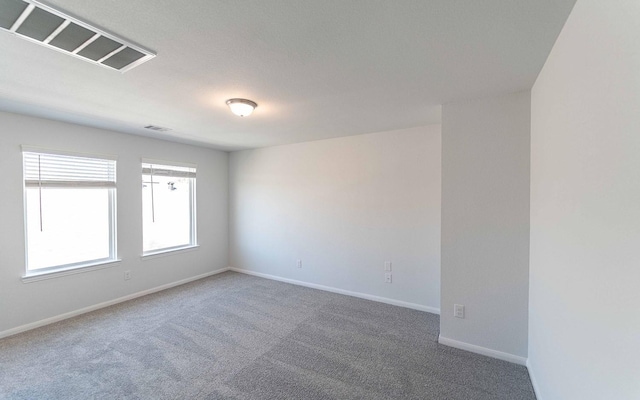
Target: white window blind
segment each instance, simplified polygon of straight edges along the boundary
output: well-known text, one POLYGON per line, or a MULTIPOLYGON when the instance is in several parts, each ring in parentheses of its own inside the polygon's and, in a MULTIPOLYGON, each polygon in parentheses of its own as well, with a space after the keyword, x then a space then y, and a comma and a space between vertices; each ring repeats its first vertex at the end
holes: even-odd
POLYGON ((196 167, 177 166, 169 165, 164 165, 149 163, 142 163, 142 171, 143 175, 163 176, 170 177, 192 178, 196 178, 196 167))
POLYGON ((53 188, 70 187, 85 187, 116 188, 116 161, 114 160, 34 152, 23 152, 25 187, 53 188))
POLYGON ((26 257, 27 276, 57 272, 89 266, 99 263, 113 261, 116 257, 116 160, 107 156, 99 158, 87 155, 29 148, 23 147, 23 169, 25 189, 25 216, 27 240, 26 257))

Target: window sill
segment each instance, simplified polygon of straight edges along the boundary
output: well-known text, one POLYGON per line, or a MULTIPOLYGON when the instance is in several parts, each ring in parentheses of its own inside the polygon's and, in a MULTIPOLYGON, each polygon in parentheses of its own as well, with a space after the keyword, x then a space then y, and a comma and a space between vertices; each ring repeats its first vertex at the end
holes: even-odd
POLYGON ((122 260, 118 259, 114 259, 112 260, 102 261, 79 266, 75 266, 60 270, 36 273, 27 274, 21 277, 22 283, 29 283, 44 280, 56 278, 64 276, 88 272, 113 267, 122 260))
POLYGON ((185 246, 158 250, 145 253, 140 256, 144 260, 151 259, 159 257, 193 251, 198 249, 201 246, 197 245, 189 245, 185 246))

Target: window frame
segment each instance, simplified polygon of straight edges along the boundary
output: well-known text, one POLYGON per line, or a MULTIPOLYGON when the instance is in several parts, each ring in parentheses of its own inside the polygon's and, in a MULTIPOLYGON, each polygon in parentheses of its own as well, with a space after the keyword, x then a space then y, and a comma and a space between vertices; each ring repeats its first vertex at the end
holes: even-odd
POLYGON ((143 201, 140 202, 141 206, 142 224, 142 258, 150 257, 160 255, 167 253, 174 253, 199 247, 197 239, 197 206, 196 197, 197 175, 197 165, 195 164, 182 162, 142 158, 140 163, 141 169, 140 168, 142 181, 144 181, 144 165, 148 164, 168 167, 187 168, 193 169, 194 176, 189 178, 189 213, 190 217, 189 222, 189 243, 185 244, 160 248, 146 251, 144 247, 145 245, 144 238, 145 234, 144 229, 144 218, 145 206, 143 201))
MULTIPOLYGON (((117 248, 117 157, 108 155, 102 155, 50 149, 23 145, 22 149, 23 177, 22 181, 23 187, 23 205, 25 260, 24 274, 22 278, 25 283, 34 280, 39 280, 37 277, 63 275, 82 272, 86 270, 100 269, 104 265, 119 262, 117 248), (113 162, 114 187, 98 187, 94 188, 86 187, 82 190, 107 190, 108 196, 108 222, 109 226, 108 241, 109 255, 106 257, 65 264, 55 265, 43 268, 29 269, 29 244, 27 192, 30 188, 27 185, 25 162, 25 153, 33 153, 45 155, 51 155, 97 159, 113 162)), ((61 189, 75 187, 72 185, 60 185, 61 189)))

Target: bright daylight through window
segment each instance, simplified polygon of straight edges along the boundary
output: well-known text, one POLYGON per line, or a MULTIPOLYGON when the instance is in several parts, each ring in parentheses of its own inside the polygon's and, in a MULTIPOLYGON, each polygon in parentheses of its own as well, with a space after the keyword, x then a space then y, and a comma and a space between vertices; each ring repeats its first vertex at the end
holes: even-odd
POLYGON ((55 153, 23 150, 25 198, 27 276, 48 272, 84 267, 116 260, 115 220, 116 161, 112 159, 95 158, 55 153))
POLYGON ((143 231, 143 253, 148 254, 179 249, 196 245, 195 202, 196 166, 159 164, 143 159, 142 168, 143 231))

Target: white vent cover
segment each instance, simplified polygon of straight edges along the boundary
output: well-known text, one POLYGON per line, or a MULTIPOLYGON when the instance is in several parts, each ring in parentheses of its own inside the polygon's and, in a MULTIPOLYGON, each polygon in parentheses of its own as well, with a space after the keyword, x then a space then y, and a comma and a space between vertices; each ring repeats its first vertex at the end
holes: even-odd
POLYGON ((154 131, 165 132, 172 130, 169 128, 168 128, 152 125, 148 125, 143 128, 147 129, 152 130, 154 131))
POLYGON ((104 67, 121 72, 125 72, 155 57, 155 53, 130 43, 123 39, 110 34, 48 6, 32 0, 0 0, 0 27, 25 39, 104 67))

